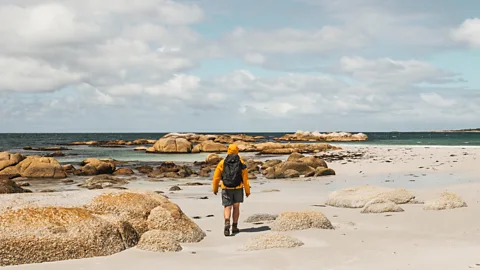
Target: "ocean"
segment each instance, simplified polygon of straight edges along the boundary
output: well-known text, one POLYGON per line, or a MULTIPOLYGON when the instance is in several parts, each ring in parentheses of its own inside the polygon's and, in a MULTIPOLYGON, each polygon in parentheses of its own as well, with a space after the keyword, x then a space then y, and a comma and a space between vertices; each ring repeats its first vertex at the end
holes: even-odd
MULTIPOLYGON (((41 147, 64 145, 77 141, 93 141, 123 140, 132 141, 136 139, 158 139, 167 133, 56 133, 22 133, 0 133, 0 151, 19 152, 27 155, 34 154, 41 155, 49 153, 23 150, 24 146, 41 147)), ((364 132, 370 138, 366 141, 362 142, 337 142, 331 143, 338 145, 356 145, 413 146, 447 146, 480 147, 480 133, 456 132, 364 132)), ((74 163, 90 157, 101 158, 111 158, 123 161, 163 161, 167 160, 176 161, 197 161, 204 160, 207 154, 203 153, 199 154, 147 154, 143 152, 133 151, 133 147, 117 148, 105 148, 85 146, 65 146, 73 150, 63 151, 67 156, 56 158, 62 163, 74 163)), ((255 136, 264 136, 266 141, 272 141, 272 139, 292 132, 280 132, 278 133, 246 133, 244 134, 255 136)))

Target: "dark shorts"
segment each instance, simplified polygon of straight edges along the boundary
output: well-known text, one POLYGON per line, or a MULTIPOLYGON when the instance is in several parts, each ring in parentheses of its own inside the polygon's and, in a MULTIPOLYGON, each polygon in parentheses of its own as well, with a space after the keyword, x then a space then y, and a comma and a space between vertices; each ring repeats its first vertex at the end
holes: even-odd
POLYGON ((243 203, 244 197, 244 192, 243 188, 239 188, 241 189, 223 189, 222 192, 222 205, 225 206, 231 206, 236 203, 243 203))

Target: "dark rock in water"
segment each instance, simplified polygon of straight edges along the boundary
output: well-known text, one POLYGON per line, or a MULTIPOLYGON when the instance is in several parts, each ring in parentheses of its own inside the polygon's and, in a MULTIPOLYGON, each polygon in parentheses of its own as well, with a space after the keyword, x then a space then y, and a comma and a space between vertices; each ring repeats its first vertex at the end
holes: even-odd
POLYGON ((29 190, 24 189, 12 180, 10 179, 0 178, 0 194, 4 194, 21 193, 31 193, 31 191, 29 190))
POLYGON ((154 191, 155 193, 160 194, 164 194, 164 192, 162 191, 154 191))
POLYGON ((210 199, 206 196, 202 197, 200 197, 197 199, 203 200, 208 199, 210 199))
POLYGON ((45 155, 47 157, 62 157, 66 155, 62 152, 56 151, 58 152, 55 152, 45 155))
POLYGON ((157 170, 161 172, 176 172, 180 171, 181 168, 173 162, 167 161, 168 162, 163 162, 158 168, 157 166, 157 170))
POLYGON ((178 186, 173 186, 168 190, 173 191, 178 191, 183 190, 178 186))
POLYGON ((142 166, 134 168, 139 172, 143 174, 148 174, 152 172, 154 170, 153 167, 149 166, 142 166))
POLYGON ((133 170, 129 168, 119 168, 112 174, 115 175, 130 175, 134 174, 133 170))
POLYGON ((68 148, 58 146, 48 147, 35 148, 30 146, 26 146, 22 149, 25 150, 30 151, 34 151, 53 152, 66 151, 73 150, 68 148))

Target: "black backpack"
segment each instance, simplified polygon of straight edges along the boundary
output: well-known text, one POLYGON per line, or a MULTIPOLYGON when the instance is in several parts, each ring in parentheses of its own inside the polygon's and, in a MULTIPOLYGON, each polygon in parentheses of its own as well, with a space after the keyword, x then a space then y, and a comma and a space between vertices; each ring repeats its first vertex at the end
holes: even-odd
POLYGON ((224 161, 224 169, 222 175, 222 179, 224 186, 231 188, 233 188, 239 186, 243 181, 242 175, 242 171, 244 168, 244 166, 240 159, 240 157, 236 154, 230 154, 232 155, 227 155, 227 156, 224 161))

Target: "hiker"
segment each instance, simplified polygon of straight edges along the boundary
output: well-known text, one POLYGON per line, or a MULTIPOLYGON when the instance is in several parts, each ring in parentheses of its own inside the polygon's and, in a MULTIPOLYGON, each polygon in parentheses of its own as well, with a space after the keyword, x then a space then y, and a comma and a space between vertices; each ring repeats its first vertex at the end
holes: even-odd
POLYGON ((233 216, 232 233, 235 234, 239 232, 238 223, 240 212, 240 203, 243 203, 244 197, 244 189, 246 197, 249 197, 250 193, 250 187, 248 179, 248 170, 243 160, 238 156, 239 150, 238 146, 234 144, 230 144, 228 148, 227 157, 219 162, 214 173, 212 185, 213 193, 217 196, 220 181, 222 181, 221 185, 222 191, 222 204, 224 207, 224 221, 225 219, 224 236, 230 236, 230 218, 232 215, 232 207, 233 209, 233 216))

